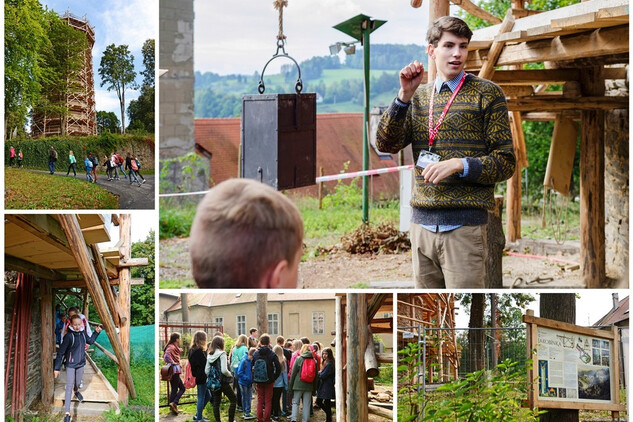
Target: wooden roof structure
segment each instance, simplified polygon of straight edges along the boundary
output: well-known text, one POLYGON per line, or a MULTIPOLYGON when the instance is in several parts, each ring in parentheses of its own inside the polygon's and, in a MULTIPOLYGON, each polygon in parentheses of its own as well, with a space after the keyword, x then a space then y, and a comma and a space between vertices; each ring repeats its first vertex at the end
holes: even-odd
MULTIPOLYGON (((580 166, 581 170, 580 197, 581 264, 584 282, 588 288, 605 287, 606 280, 605 259, 605 154, 605 110, 628 109, 629 96, 605 96, 605 80, 627 79, 627 67, 629 60, 629 0, 591 0, 549 11, 526 10, 524 6, 530 0, 513 0, 503 20, 478 7, 469 0, 430 0, 430 21, 449 14, 450 2, 494 25, 474 31, 469 47, 470 51, 465 67, 467 71, 493 81, 502 87, 507 97, 517 163, 515 175, 508 181, 506 236, 511 242, 521 237, 521 169, 528 166, 526 147, 521 122, 525 120, 555 121, 555 131, 566 122, 580 121, 581 147, 580 166), (544 63, 544 70, 525 69, 524 65, 544 63), (550 92, 544 89, 553 84, 563 85, 562 91, 550 92)), ((429 59, 428 79, 434 79, 436 70, 433 60, 429 59)), ((412 7, 419 7, 422 1, 412 0, 412 7)), ((573 132, 566 137, 575 137, 573 132)))
POLYGON ((336 295, 336 329, 335 333, 336 357, 336 407, 337 421, 363 421, 368 420, 368 414, 373 413, 391 420, 394 416, 389 411, 369 404, 367 396, 368 390, 368 377, 374 377, 379 374, 378 363, 393 363, 393 353, 387 353, 379 354, 374 352, 372 334, 377 333, 389 334, 393 332, 393 318, 384 318, 376 315, 387 313, 393 313, 393 294, 367 294, 349 293, 336 295))
POLYGON ((127 403, 128 393, 133 399, 136 395, 129 364, 130 302, 131 288, 130 267, 148 265, 148 258, 131 258, 131 219, 129 214, 115 215, 87 214, 6 214, 5 219, 5 269, 35 276, 40 286, 42 306, 42 349, 51 353, 41 353, 42 365, 42 403, 46 405, 57 403, 60 399, 54 385, 53 368, 53 355, 55 350, 54 331, 54 289, 82 288, 91 299, 115 353, 104 351, 119 366, 119 379, 116 396, 109 396, 111 388, 99 389, 107 395, 102 401, 110 403, 114 401, 127 403), (100 251, 98 243, 111 240, 108 230, 110 223, 119 227, 120 240, 115 247, 100 251))

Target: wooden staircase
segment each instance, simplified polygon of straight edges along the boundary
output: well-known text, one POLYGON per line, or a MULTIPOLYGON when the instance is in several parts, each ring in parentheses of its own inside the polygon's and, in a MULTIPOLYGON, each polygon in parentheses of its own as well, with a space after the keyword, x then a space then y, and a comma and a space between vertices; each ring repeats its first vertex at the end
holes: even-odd
MULTIPOLYGON (((119 413, 118 395, 111 385, 90 357, 86 355, 86 364, 82 380, 84 386, 79 390, 85 400, 80 404, 73 394, 71 405, 71 414, 74 420, 81 416, 99 416, 108 411, 115 409, 119 413)), ((59 375, 55 380, 54 389, 54 400, 53 405, 56 411, 64 412, 66 370, 62 369, 59 375)))

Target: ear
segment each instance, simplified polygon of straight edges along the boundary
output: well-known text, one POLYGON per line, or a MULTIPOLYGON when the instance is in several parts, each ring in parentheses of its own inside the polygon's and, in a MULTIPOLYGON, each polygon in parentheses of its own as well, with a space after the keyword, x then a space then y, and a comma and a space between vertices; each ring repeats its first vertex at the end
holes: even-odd
POLYGON ((263 288, 278 288, 282 280, 282 276, 284 272, 288 267, 288 261, 284 259, 278 262, 272 269, 272 271, 267 272, 266 278, 264 282, 263 288))
POLYGON ((426 49, 427 55, 434 59, 434 56, 433 58, 435 47, 431 44, 429 44, 426 49))

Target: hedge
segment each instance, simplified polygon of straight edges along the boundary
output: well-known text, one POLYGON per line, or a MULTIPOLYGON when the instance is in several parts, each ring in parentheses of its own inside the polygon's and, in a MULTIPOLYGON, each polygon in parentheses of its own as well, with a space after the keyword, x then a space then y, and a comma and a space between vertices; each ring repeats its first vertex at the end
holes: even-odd
POLYGON ((145 144, 153 153, 155 145, 153 136, 131 134, 127 135, 104 133, 100 135, 77 137, 67 137, 57 136, 37 139, 9 140, 5 141, 5 162, 9 163, 9 152, 12 145, 15 149, 16 155, 21 148, 24 158, 23 167, 48 169, 48 161, 50 146, 54 147, 58 154, 57 167, 61 169, 69 166, 68 152, 72 150, 77 161, 78 168, 82 168, 84 160, 88 153, 96 153, 100 163, 105 155, 109 156, 114 151, 124 156, 130 144, 145 144))

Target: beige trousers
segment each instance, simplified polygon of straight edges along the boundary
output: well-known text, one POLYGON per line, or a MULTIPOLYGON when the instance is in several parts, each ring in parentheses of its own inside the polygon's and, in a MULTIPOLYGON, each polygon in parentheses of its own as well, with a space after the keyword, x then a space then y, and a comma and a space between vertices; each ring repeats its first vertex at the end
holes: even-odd
POLYGON ((482 226, 463 226, 451 231, 434 233, 412 222, 410 232, 412 248, 414 280, 417 288, 432 289, 462 289, 485 288, 484 273, 484 247, 482 226))

